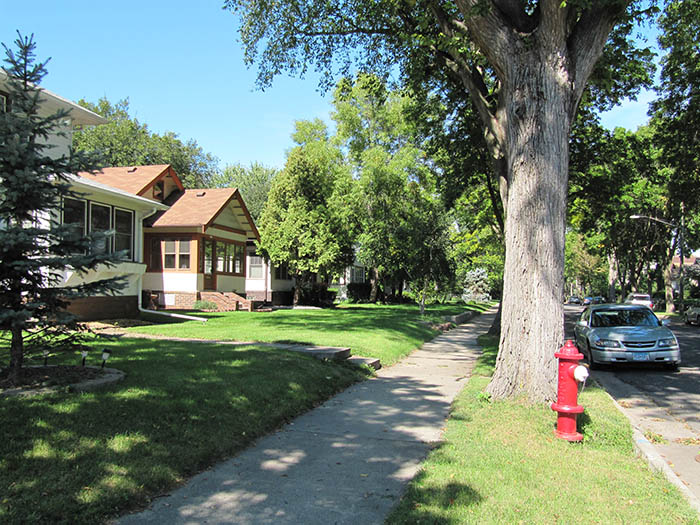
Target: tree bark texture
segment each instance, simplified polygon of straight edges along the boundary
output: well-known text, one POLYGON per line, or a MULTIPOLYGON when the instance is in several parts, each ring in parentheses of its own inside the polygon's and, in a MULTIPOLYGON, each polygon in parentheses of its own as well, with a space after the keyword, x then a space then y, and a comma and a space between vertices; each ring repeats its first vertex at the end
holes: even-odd
MULTIPOLYGON (((500 345, 494 374, 487 391, 495 398, 524 394, 533 401, 554 400, 556 392, 556 359, 553 354, 563 345, 564 333, 562 296, 563 288, 566 200, 568 178, 568 143, 573 101, 565 63, 557 57, 545 56, 533 51, 525 51, 509 73, 510 82, 505 86, 511 98, 505 122, 508 166, 510 177, 507 195, 505 231, 506 251, 500 345)), ((567 56, 564 49, 558 57, 567 56)))

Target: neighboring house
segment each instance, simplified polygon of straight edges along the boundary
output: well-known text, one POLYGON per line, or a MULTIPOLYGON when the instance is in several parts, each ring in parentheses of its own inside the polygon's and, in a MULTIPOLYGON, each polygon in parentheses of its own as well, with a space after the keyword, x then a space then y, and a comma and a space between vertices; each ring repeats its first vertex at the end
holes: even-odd
MULTIPOLYGON (((88 297, 73 301, 69 309, 84 319, 130 316, 137 314, 140 295, 140 280, 147 267, 143 263, 143 243, 142 220, 157 211, 168 209, 165 205, 95 178, 70 175, 69 179, 73 190, 80 195, 75 198, 65 198, 60 210, 49 210, 46 217, 38 217, 39 221, 55 220, 72 225, 84 234, 97 231, 115 230, 115 236, 93 249, 110 252, 124 250, 127 259, 116 265, 102 265, 86 273, 80 273, 67 268, 61 275, 63 285, 73 285, 118 276, 123 276, 127 285, 114 295, 88 297)), ((48 116, 60 110, 69 112, 60 127, 44 140, 50 147, 44 151, 47 156, 54 158, 70 154, 73 130, 77 126, 88 126, 106 123, 107 119, 47 90, 41 89, 39 115, 48 116)), ((11 109, 12 100, 7 87, 7 74, 0 68, 0 112, 11 109)))
POLYGON ((246 297, 250 300, 266 302, 276 305, 288 305, 293 303, 293 291, 295 284, 295 279, 289 274, 286 264, 275 268, 269 260, 257 254, 255 245, 253 241, 248 241, 246 250, 248 271, 245 282, 245 289, 246 297))
POLYGON ((141 288, 157 306, 168 308, 192 308, 196 300, 214 301, 221 309, 232 309, 238 306, 249 307, 245 297, 245 248, 247 239, 259 239, 257 230, 237 189, 233 188, 213 189, 185 189, 171 165, 146 166, 106 168, 93 174, 81 173, 82 178, 114 187, 162 205, 159 213, 153 214, 143 224, 143 249, 141 261, 146 262, 141 288))
POLYGON ((221 309, 234 309, 240 306, 249 307, 249 302, 244 299, 246 284, 245 246, 248 239, 259 239, 258 231, 238 190, 234 188, 187 189, 168 210, 145 227, 146 259, 148 267, 143 286, 157 296, 158 305, 173 308, 191 308, 198 299, 215 302, 221 309))
POLYGON ((100 231, 114 230, 114 235, 104 243, 93 249, 108 252, 124 251, 126 256, 124 261, 110 266, 102 265, 86 273, 80 273, 67 269, 63 272, 64 285, 73 285, 114 277, 122 277, 127 285, 114 295, 92 296, 74 300, 68 309, 84 320, 89 320, 102 318, 131 317, 138 314, 142 279, 147 266, 143 262, 143 220, 157 212, 167 210, 167 205, 79 176, 71 176, 72 188, 81 195, 77 198, 65 198, 61 212, 60 221, 65 224, 72 224, 84 234, 100 231))
POLYGON ((352 266, 349 266, 343 270, 342 274, 330 286, 338 288, 337 299, 344 300, 348 299, 347 288, 348 284, 353 283, 365 283, 368 276, 367 267, 355 259, 352 266))

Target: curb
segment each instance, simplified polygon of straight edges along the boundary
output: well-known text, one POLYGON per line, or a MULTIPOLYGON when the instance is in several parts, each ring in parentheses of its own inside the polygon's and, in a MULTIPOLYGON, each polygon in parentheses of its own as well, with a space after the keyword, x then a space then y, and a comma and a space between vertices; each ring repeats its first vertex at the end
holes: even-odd
POLYGON ((631 417, 627 414, 622 406, 603 388, 616 407, 629 421, 633 432, 633 442, 637 455, 645 459, 651 469, 656 472, 664 474, 668 481, 678 488, 685 497, 691 507, 700 514, 700 500, 682 481, 675 473, 664 459, 660 455, 650 441, 646 439, 640 430, 635 425, 631 417))

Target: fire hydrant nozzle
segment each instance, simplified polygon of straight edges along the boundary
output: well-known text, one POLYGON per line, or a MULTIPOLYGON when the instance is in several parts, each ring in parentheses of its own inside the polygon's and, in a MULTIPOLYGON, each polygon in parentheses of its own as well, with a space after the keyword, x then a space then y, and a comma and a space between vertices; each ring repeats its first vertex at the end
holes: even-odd
POLYGON ((556 436, 569 441, 581 441, 583 438, 582 434, 578 433, 576 420, 577 414, 582 413, 584 409, 577 403, 578 389, 578 383, 586 380, 588 376, 587 368, 577 363, 585 357, 578 350, 572 341, 567 340, 564 346, 554 355, 559 359, 558 374, 558 383, 557 402, 551 405, 552 410, 558 412, 557 427, 555 431, 556 436))

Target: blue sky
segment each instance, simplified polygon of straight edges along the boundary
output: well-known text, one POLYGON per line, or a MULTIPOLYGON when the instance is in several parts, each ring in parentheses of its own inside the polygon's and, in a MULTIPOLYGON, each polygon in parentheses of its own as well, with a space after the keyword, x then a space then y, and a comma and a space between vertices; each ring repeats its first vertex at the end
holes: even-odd
MULTIPOLYGON (((17 28, 24 34, 34 33, 39 59, 51 58, 43 87, 71 100, 85 99, 94 103, 104 95, 113 103, 128 96, 132 115, 156 132, 174 131, 184 140, 195 139, 203 149, 219 158, 221 167, 235 163, 246 165, 256 161, 268 166, 283 167, 286 151, 293 145, 290 137, 295 120, 318 118, 330 121, 330 95, 322 96, 317 90, 317 77, 310 75, 303 80, 279 76, 272 87, 263 92, 255 89, 255 70, 245 68, 234 15, 221 9, 221 0, 152 0, 108 2, 92 0, 46 0, 20 1, 0 0, 0 42, 10 45, 15 40, 17 28)), ((638 103, 629 103, 604 115, 604 124, 609 127, 621 126, 633 129, 647 121, 646 103, 653 96, 643 93, 638 103)))

